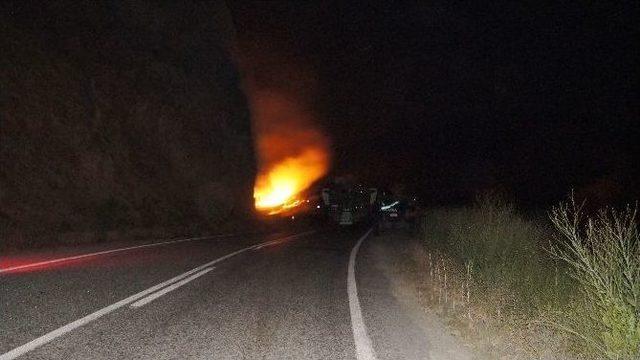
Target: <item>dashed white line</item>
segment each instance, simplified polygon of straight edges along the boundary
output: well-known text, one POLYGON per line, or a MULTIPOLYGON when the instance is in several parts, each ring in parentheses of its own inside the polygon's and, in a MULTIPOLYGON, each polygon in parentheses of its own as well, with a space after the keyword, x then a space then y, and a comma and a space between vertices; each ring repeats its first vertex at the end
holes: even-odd
POLYGON ((9 360, 14 359, 39 347, 69 332, 116 310, 136 300, 163 288, 164 287, 182 279, 201 269, 203 267, 198 267, 189 271, 135 294, 115 303, 103 308, 77 320, 63 326, 33 340, 8 352, 0 355, 0 360, 9 360))
MULTIPOLYGON (((134 302, 170 285, 182 280, 192 275, 223 261, 252 249, 259 247, 264 244, 271 243, 272 241, 266 242, 241 249, 209 262, 195 268, 126 298, 92 313, 84 317, 65 325, 35 339, 29 342, 0 355, 0 360, 12 360, 33 350, 49 342, 101 317, 106 315, 122 307, 134 302)), ((315 231, 309 231, 302 233, 289 236, 277 240, 283 241, 307 235, 315 231)))
POLYGON ((355 275, 355 264, 357 253, 362 243, 369 235, 374 228, 370 228, 357 242, 351 252, 348 267, 348 277, 347 281, 348 295, 351 322, 356 350, 356 356, 358 360, 377 360, 376 354, 371 341, 367 333, 362 314, 360 303, 358 297, 355 275))
POLYGON ((137 301, 130 305, 130 307, 135 308, 141 307, 166 294, 190 282, 214 269, 213 267, 209 267, 190 276, 184 279, 164 288, 163 289, 137 301))
POLYGON ((49 260, 5 268, 0 268, 0 274, 4 272, 9 272, 29 268, 53 264, 81 259, 83 258, 92 257, 109 254, 137 249, 185 242, 216 238, 236 236, 238 234, 225 234, 223 235, 219 235, 189 238, 166 241, 121 248, 113 249, 102 251, 84 254, 49 260))

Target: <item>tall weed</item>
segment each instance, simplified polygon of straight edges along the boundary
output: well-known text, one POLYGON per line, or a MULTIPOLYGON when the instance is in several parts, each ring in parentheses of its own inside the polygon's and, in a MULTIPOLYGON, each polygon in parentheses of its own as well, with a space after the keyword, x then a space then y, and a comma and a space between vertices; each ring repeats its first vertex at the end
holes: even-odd
POLYGON ((432 293, 429 297, 430 302, 452 317, 452 322, 464 324, 479 351, 487 352, 489 358, 522 359, 538 358, 559 359, 569 358, 563 353, 569 338, 548 325, 556 309, 564 307, 571 301, 571 279, 564 275, 558 263, 545 252, 546 241, 551 237, 550 228, 541 222, 528 219, 519 213, 512 204, 496 196, 486 195, 478 198, 474 204, 468 207, 431 209, 426 214, 423 227, 427 252, 427 280, 432 293))
POLYGON ((572 197, 569 202, 560 204, 552 209, 549 216, 560 236, 551 246, 551 254, 568 264, 570 276, 579 282, 582 295, 581 303, 576 307, 577 311, 570 312, 573 316, 565 317, 566 325, 560 325, 567 331, 573 334, 592 350, 609 359, 640 359, 640 240, 637 224, 637 208, 628 207, 621 211, 609 208, 601 209, 596 216, 587 216, 583 210, 584 203, 578 205, 572 197))

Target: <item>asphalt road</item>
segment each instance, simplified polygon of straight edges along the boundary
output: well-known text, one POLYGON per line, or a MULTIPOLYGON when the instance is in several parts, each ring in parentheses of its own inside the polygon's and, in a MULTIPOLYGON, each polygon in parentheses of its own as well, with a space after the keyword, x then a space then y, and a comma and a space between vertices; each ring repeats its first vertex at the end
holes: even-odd
POLYGON ((59 254, 53 253, 23 259, 0 257, 0 359, 260 359, 428 359, 461 358, 458 350, 444 349, 453 354, 450 358, 433 352, 443 343, 433 333, 433 327, 406 300, 400 298, 383 266, 387 252, 404 245, 372 234, 366 237, 367 227, 341 229, 316 229, 313 233, 240 236, 200 239, 140 247, 134 243, 124 247, 135 247, 119 251, 123 247, 98 249, 103 254, 50 263, 45 261, 89 253, 81 249, 59 254), (38 260, 46 263, 31 267, 38 260))

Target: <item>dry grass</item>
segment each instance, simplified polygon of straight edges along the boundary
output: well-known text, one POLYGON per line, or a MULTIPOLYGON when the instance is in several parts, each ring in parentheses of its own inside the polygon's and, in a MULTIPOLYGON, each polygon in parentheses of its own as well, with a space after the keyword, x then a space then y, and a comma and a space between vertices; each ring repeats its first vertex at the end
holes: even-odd
POLYGON ((439 311, 487 358, 520 359, 608 359, 623 360, 640 358, 640 237, 637 226, 637 209, 629 207, 622 211, 603 209, 595 216, 586 216, 582 207, 572 199, 553 208, 549 214, 550 222, 528 220, 517 213, 512 205, 494 197, 481 197, 473 207, 434 209, 427 213, 422 227, 425 246, 413 252, 423 275, 424 303, 439 311))
POLYGON ((427 304, 447 317, 454 328, 470 341, 479 353, 487 358, 522 359, 554 359, 587 358, 588 354, 576 352, 570 354, 575 342, 568 334, 550 325, 557 323, 558 311, 572 302, 571 279, 564 275, 564 269, 543 249, 551 235, 549 228, 520 216, 511 205, 494 197, 483 197, 472 207, 432 209, 426 214, 423 228, 425 247, 416 253, 425 274, 424 282, 426 289, 424 299, 427 304))

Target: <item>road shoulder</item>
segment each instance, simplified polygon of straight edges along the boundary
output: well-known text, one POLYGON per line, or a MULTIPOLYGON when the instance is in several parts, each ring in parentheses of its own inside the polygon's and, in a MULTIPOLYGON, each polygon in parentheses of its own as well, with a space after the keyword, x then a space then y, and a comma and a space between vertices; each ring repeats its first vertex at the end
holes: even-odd
POLYGON ((414 240, 400 230, 371 237, 361 250, 358 260, 358 287, 365 315, 365 321, 373 341, 379 359, 415 359, 460 360, 472 359, 470 351, 449 330, 440 318, 421 304, 418 288, 414 284, 410 267, 410 253, 414 240))

